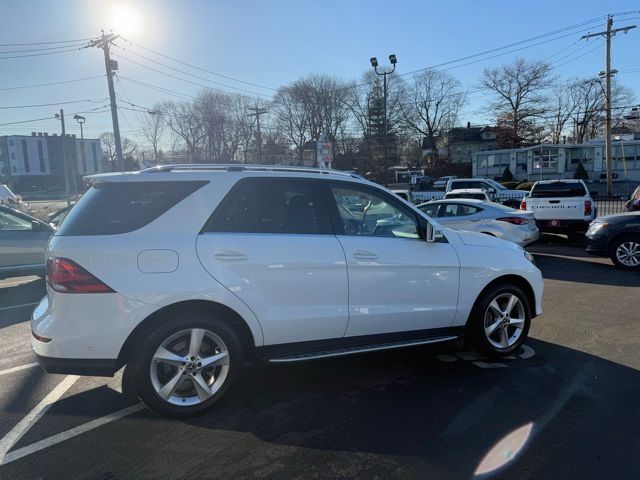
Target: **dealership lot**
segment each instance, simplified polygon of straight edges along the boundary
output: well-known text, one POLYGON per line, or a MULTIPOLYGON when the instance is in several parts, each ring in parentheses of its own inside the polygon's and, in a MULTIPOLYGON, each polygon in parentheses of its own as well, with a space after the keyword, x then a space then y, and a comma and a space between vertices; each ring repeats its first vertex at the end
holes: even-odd
POLYGON ((44 295, 43 281, 36 276, 0 280, 0 430, 0 478, 196 478, 224 476, 234 478, 276 478, 365 476, 372 478, 472 478, 474 473, 495 472, 505 478, 634 478, 640 477, 640 439, 637 433, 640 422, 640 340, 638 292, 640 275, 615 269, 608 259, 588 257, 581 247, 554 236, 544 236, 540 242, 530 247, 545 277, 544 315, 534 320, 527 347, 512 357, 498 361, 482 358, 458 344, 282 366, 247 366, 238 384, 210 414, 184 421, 162 419, 141 408, 120 372, 114 379, 43 374, 29 352, 29 316, 35 303, 44 295), (495 470, 506 463, 507 470, 495 470))

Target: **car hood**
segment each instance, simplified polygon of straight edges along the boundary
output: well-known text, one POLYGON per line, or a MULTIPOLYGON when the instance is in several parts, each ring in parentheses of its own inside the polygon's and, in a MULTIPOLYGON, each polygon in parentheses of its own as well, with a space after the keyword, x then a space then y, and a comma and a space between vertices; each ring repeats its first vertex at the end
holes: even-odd
POLYGON ((459 230, 455 230, 455 232, 463 243, 467 245, 494 248, 508 249, 523 250, 520 246, 515 243, 500 239, 486 234, 459 230))
POLYGON ((615 214, 598 217, 594 222, 600 223, 605 222, 612 224, 629 222, 638 221, 640 222, 640 212, 628 212, 626 213, 615 214))

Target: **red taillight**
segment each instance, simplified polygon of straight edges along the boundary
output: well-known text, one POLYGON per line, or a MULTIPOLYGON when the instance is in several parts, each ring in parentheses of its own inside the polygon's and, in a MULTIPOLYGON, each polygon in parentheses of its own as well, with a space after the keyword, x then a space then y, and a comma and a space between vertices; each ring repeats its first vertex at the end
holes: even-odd
POLYGON ((587 216, 591 215, 592 211, 592 202, 590 201, 585 201, 584 204, 584 215, 587 216))
POLYGON ((495 220, 500 221, 502 221, 518 225, 523 225, 528 223, 530 221, 526 218, 520 217, 502 217, 495 220))
POLYGON ((525 200, 523 199, 520 204, 520 210, 526 210, 527 205, 525 200))
POLYGON ((47 282, 52 289, 58 292, 65 293, 110 293, 115 292, 110 287, 98 279, 75 262, 66 258, 56 257, 52 257, 47 260, 46 269, 47 282))

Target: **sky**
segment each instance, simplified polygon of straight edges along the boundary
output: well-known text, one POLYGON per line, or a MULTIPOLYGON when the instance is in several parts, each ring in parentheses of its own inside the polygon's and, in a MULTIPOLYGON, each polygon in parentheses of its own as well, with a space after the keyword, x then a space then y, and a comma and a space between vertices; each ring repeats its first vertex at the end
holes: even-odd
MULTIPOLYGON (((101 29, 118 34, 138 46, 120 40, 116 43, 130 52, 112 46, 112 53, 119 63, 116 91, 122 107, 134 105, 150 106, 159 101, 185 98, 135 83, 142 82, 186 95, 195 95, 201 88, 130 62, 135 62, 217 89, 249 95, 259 93, 266 102, 274 89, 309 73, 328 73, 346 80, 359 79, 370 66, 369 58, 375 55, 384 66, 390 53, 398 56, 397 72, 409 83, 412 77, 408 72, 448 62, 592 20, 593 22, 524 44, 442 67, 457 77, 470 92, 460 123, 486 123, 488 93, 476 90, 483 68, 502 65, 519 57, 550 61, 558 81, 570 77, 589 77, 604 69, 604 40, 579 40, 582 34, 604 30, 607 13, 631 12, 614 17, 614 28, 640 22, 639 3, 625 0, 604 2, 600 0, 515 2, 511 1, 353 0, 209 0, 127 0, 0 0, 0 7, 0 135, 29 134, 33 131, 60 132, 60 124, 52 115, 64 107, 68 133, 79 133, 79 127, 71 118, 75 112, 86 112, 85 137, 95 137, 112 128, 107 103, 108 93, 102 52, 94 47, 59 53, 17 58, 6 57, 45 53, 66 49, 23 52, 27 49, 80 46, 80 40, 96 37, 101 29), (140 48, 145 47, 209 71, 260 86, 253 86, 182 65, 140 48), (133 55, 131 51, 200 77, 196 79, 133 55), (63 82, 89 77, 97 78, 34 88, 14 88, 53 82, 63 82), (12 125, 1 124, 46 117, 51 118, 12 125), (13 46, 9 44, 47 42, 47 44, 13 46), (49 43, 78 39, 74 44, 49 43), (39 108, 26 105, 52 104, 39 108)), ((620 70, 619 81, 633 90, 640 101, 640 28, 613 38, 613 68, 620 70)), ((122 135, 144 144, 139 128, 139 113, 121 109, 120 122, 122 135)))

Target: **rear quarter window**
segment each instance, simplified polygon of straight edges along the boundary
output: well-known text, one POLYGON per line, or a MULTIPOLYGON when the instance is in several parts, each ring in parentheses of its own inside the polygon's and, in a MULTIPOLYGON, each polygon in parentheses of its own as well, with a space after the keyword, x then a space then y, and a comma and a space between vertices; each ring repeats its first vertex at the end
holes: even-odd
POLYGON ((99 183, 92 187, 71 210, 57 231, 56 235, 67 236, 109 235, 127 233, 143 227, 163 214, 207 183, 207 181, 150 181, 146 182, 111 182, 99 183))
POLYGON ((557 183, 541 184, 536 184, 533 188, 530 195, 533 197, 541 198, 562 197, 581 197, 586 195, 587 193, 584 187, 581 183, 573 183, 555 182, 557 183))

